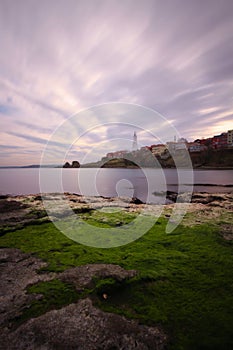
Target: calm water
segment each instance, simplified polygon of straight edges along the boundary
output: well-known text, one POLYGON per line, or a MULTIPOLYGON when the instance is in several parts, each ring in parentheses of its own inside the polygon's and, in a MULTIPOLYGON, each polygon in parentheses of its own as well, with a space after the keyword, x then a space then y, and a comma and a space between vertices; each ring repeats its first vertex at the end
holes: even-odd
POLYGON ((192 190, 192 181, 194 185, 193 191, 218 192, 233 192, 233 170, 196 170, 192 172, 183 169, 178 175, 175 169, 137 169, 82 169, 0 169, 0 193, 16 195, 21 194, 34 194, 42 192, 69 192, 92 196, 103 196, 107 197, 116 196, 135 196, 145 201, 154 202, 157 194, 166 190, 177 191, 178 187, 178 176, 179 176, 180 191, 187 191, 192 190), (231 187, 223 187, 226 185, 232 185, 231 187), (192 174, 195 178, 192 180, 192 174))

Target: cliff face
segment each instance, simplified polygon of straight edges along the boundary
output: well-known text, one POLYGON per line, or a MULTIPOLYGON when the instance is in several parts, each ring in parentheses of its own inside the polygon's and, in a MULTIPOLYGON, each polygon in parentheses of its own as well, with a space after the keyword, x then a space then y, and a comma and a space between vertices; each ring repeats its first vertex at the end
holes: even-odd
POLYGON ((233 169, 233 148, 231 149, 217 150, 213 150, 207 151, 204 162, 203 163, 204 166, 217 167, 215 168, 222 167, 232 167, 233 169))

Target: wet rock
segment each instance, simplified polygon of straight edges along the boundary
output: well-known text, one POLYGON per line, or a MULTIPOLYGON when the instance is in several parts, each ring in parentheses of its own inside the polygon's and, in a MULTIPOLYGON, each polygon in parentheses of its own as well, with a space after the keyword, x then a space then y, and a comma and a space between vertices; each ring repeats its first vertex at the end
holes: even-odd
POLYGON ((40 195, 36 195, 34 198, 35 201, 42 201, 42 196, 40 195))
POLYGON ((1 194, 0 197, 0 199, 7 199, 8 197, 8 195, 5 195, 1 194))
POLYGON ((217 194, 213 193, 214 194, 204 193, 194 193, 192 196, 192 203, 211 204, 213 205, 211 206, 221 206, 221 203, 226 202, 227 202, 230 200, 232 200, 232 194, 226 193, 221 193, 217 194))
POLYGON ((171 201, 174 202, 176 201, 178 193, 176 192, 171 191, 167 191, 166 194, 166 198, 171 201))
POLYGON ((27 205, 19 201, 12 199, 11 200, 5 199, 1 199, 0 202, 0 212, 3 213, 7 213, 9 212, 27 208, 27 205))
POLYGON ((135 197, 134 196, 130 202, 132 204, 141 205, 139 204, 144 204, 139 198, 135 197))

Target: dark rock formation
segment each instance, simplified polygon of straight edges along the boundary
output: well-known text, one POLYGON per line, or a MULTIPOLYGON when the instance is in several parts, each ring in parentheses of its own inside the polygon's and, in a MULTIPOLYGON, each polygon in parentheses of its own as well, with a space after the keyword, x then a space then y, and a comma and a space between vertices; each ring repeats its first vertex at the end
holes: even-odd
POLYGON ((217 205, 220 205, 220 203, 227 200, 229 195, 227 194, 218 194, 200 193, 194 193, 192 196, 192 203, 198 203, 205 204, 209 204, 214 202, 216 206, 217 205))
POLYGON ((63 168, 71 168, 71 166, 69 162, 66 162, 63 166, 63 168))
POLYGON ((63 166, 63 168, 80 168, 80 163, 77 161, 72 161, 72 164, 71 164, 68 162, 66 162, 63 166))
POLYGON ((80 163, 77 161, 73 161, 72 164, 72 166, 70 167, 75 168, 79 168, 80 167, 80 163))
POLYGON ((167 190, 166 194, 166 198, 172 202, 176 202, 177 197, 178 193, 176 192, 167 190))
POLYGON ((139 198, 135 197, 134 196, 130 202, 132 204, 138 204, 136 205, 144 204, 139 198))
POLYGON ((14 211, 18 211, 18 210, 27 208, 28 206, 26 204, 19 201, 15 200, 11 198, 8 199, 10 200, 6 199, 0 199, 0 210, 1 214, 10 212, 14 211))

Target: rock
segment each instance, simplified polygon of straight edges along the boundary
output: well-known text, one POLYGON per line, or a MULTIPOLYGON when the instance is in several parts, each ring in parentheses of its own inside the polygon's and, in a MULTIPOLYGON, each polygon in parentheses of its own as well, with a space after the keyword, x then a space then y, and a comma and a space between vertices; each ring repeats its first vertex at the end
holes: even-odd
POLYGON ((9 197, 9 199, 1 199, 0 202, 0 210, 1 214, 19 210, 22 209, 24 209, 28 207, 26 204, 21 202, 22 201, 14 200, 14 199, 9 197))
POLYGON ((71 168, 71 166, 69 162, 66 162, 63 166, 63 168, 71 168))
POLYGON ((80 168, 80 163, 77 161, 72 161, 72 164, 71 164, 68 162, 66 162, 63 166, 63 168, 80 168))
POLYGON ((37 270, 47 265, 45 262, 30 255, 22 253, 19 249, 5 248, 0 250, 1 273, 0 296, 0 325, 7 324, 10 326, 10 320, 18 316, 21 312, 23 306, 31 301, 33 295, 29 295, 25 292, 28 285, 36 283, 40 281, 47 281, 54 278, 55 274, 51 273, 45 274, 37 274, 37 270))
POLYGON ((166 194, 166 198, 171 201, 174 202, 176 201, 178 193, 177 195, 177 192, 169 191, 167 191, 166 194))
POLYGON ((178 202, 181 203, 190 203, 192 199, 192 193, 190 192, 185 192, 178 195, 178 202))
POLYGON ((135 197, 134 196, 130 202, 132 204, 141 205, 139 204, 144 204, 139 198, 135 197))
POLYGON ((65 349, 74 350, 119 349, 152 350, 156 349, 160 350, 164 349, 167 338, 163 331, 157 327, 150 327, 139 325, 137 321, 132 320, 128 320, 124 317, 114 314, 104 312, 94 307, 90 299, 87 298, 74 304, 71 304, 59 310, 53 310, 35 319, 32 319, 22 325, 15 331, 8 335, 8 344, 5 349, 30 350, 32 349, 37 350, 41 349, 46 350, 65 349))
POLYGON ((221 203, 224 202, 229 201, 229 199, 232 199, 232 194, 224 193, 215 194, 215 193, 193 193, 192 198, 192 203, 197 203, 206 204, 215 203, 211 206, 221 206, 221 203))
POLYGON ((80 163, 77 161, 73 161, 72 164, 72 168, 80 168, 80 163))
POLYGON ((7 199, 8 197, 8 195, 2 195, 4 194, 0 195, 0 199, 7 199))
POLYGON ((93 277, 105 278, 109 277, 113 278, 117 281, 122 281, 129 278, 136 276, 137 272, 134 270, 126 270, 122 268, 118 265, 110 264, 88 264, 86 265, 77 267, 69 269, 59 274, 59 279, 65 282, 72 283, 75 285, 76 289, 90 288, 93 287, 93 277))
MULTIPOLYGON (((0 323, 1 327, 1 349, 12 350, 46 350, 69 349, 79 350, 114 349, 133 349, 137 350, 158 349, 164 349, 167 338, 163 331, 157 327, 146 327, 133 320, 128 320, 122 316, 104 312, 94 307, 90 299, 84 299, 57 310, 50 311, 41 316, 29 320, 15 329, 12 321, 21 315, 23 309, 28 308, 33 300, 39 300, 42 296, 34 294, 27 294, 26 287, 41 281, 47 281, 57 278, 65 282, 74 284, 77 290, 93 286, 93 277, 105 278, 110 277, 119 281, 136 276, 136 270, 125 270, 118 265, 110 264, 91 264, 70 269, 60 273, 52 273, 38 274, 37 270, 47 265, 46 263, 28 254, 23 253, 16 249, 6 249, 0 249, 1 276, 0 295, 1 305, 0 309, 1 313, 0 323)), ((104 293, 103 299, 107 302, 108 294, 104 293)))
POLYGON ((36 195, 34 198, 35 201, 42 201, 42 196, 40 195, 36 195))

